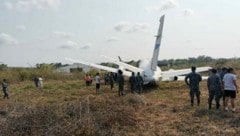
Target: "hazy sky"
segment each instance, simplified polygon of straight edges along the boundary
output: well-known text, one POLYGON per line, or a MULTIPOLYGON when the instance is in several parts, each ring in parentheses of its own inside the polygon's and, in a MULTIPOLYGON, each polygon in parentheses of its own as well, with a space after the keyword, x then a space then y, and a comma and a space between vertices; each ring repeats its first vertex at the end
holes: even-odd
POLYGON ((99 56, 103 55, 116 58, 120 55, 124 61, 151 58, 155 41, 155 37, 159 24, 159 19, 161 15, 165 14, 165 20, 162 43, 160 51, 159 60, 163 59, 196 57, 200 55, 206 55, 215 58, 219 58, 240 57, 240 1, 238 0, 0 0, 0 62, 12 66, 29 66, 38 63, 54 63, 56 62, 69 63, 65 58, 71 58, 85 61, 96 62, 106 61, 99 56))

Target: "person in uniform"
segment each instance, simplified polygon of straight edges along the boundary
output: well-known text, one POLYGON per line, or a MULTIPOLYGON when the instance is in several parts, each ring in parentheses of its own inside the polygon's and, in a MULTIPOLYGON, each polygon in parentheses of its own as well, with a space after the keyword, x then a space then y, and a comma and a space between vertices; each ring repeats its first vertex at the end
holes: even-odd
POLYGON ((111 72, 109 78, 109 80, 111 91, 114 87, 114 73, 111 72))
POLYGON ((8 84, 6 80, 7 79, 3 79, 2 85, 2 89, 4 94, 3 98, 5 99, 6 97, 8 99, 9 98, 8 89, 8 84))
POLYGON ((209 91, 209 96, 208 101, 209 105, 209 109, 211 109, 212 101, 214 98, 215 96, 216 108, 217 109, 219 109, 220 104, 219 101, 220 103, 221 88, 222 88, 221 85, 221 80, 219 76, 217 75, 217 71, 216 69, 212 69, 211 72, 212 73, 208 78, 207 82, 207 86, 209 91))
POLYGON ((136 87, 136 79, 135 74, 133 71, 132 74, 129 78, 129 83, 131 91, 131 93, 135 93, 136 87))
POLYGON ((118 95, 121 96, 123 95, 124 85, 124 79, 123 74, 121 70, 119 70, 118 73, 118 95))
POLYGON ((194 95, 196 95, 197 99, 197 103, 199 107, 200 105, 200 93, 199 84, 202 80, 202 78, 200 74, 198 73, 196 73, 196 67, 193 66, 191 69, 192 72, 186 75, 188 76, 185 77, 185 81, 188 86, 189 86, 190 92, 190 96, 191 106, 194 106, 194 95))
POLYGON ((137 90, 139 94, 141 94, 143 89, 142 90, 143 86, 143 79, 141 75, 140 76, 140 72, 138 72, 136 78, 136 90, 137 90))
MULTIPOLYGON (((222 84, 223 84, 223 78, 226 73, 227 73, 227 68, 226 67, 222 67, 221 72, 219 74, 220 79, 222 84)), ((223 107, 225 107, 225 101, 224 88, 222 88, 221 91, 221 95, 223 102, 223 107)), ((222 87, 223 87, 223 86, 222 85, 222 87)))

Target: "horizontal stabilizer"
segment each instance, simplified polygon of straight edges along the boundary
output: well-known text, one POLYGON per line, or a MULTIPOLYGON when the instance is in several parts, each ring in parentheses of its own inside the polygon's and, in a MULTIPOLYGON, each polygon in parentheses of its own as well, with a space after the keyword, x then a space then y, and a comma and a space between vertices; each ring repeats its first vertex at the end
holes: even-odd
POLYGON ((107 59, 113 63, 119 65, 119 66, 129 70, 129 71, 136 72, 134 73, 140 72, 140 74, 143 70, 137 67, 135 67, 129 64, 116 60, 102 55, 102 57, 106 58, 107 59))

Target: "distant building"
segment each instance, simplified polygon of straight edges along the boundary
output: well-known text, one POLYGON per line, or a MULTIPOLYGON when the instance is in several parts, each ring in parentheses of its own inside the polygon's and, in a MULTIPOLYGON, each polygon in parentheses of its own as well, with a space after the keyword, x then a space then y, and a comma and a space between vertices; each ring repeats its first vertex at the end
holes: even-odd
POLYGON ((66 66, 60 67, 55 70, 58 72, 66 73, 77 72, 86 72, 90 71, 91 68, 88 66, 82 64, 76 63, 74 63, 74 64, 66 66))

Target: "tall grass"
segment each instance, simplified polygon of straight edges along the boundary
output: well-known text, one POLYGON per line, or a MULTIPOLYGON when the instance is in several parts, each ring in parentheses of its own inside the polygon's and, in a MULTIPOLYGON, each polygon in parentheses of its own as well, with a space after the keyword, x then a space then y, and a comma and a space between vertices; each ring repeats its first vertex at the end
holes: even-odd
POLYGON ((28 80, 33 80, 35 76, 42 76, 42 78, 46 80, 69 80, 84 79, 84 76, 85 74, 81 72, 77 72, 69 74, 64 73, 60 73, 56 72, 52 69, 33 68, 32 68, 6 68, 2 70, 0 70, 0 80, 4 79, 4 78, 8 80, 8 81, 12 83, 17 82, 28 80))

